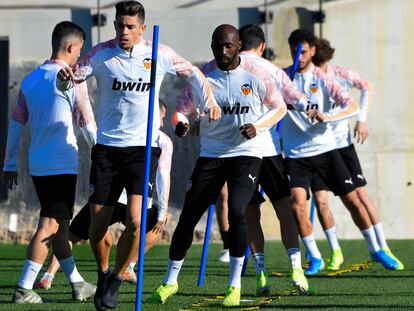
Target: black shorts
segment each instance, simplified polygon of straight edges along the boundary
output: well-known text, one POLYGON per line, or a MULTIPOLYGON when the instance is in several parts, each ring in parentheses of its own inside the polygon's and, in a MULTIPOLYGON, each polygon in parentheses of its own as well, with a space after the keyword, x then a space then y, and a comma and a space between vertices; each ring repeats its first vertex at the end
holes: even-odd
POLYGON ((333 150, 322 154, 314 156, 302 158, 286 158, 286 162, 290 188, 299 187, 304 188, 309 195, 309 189, 312 185, 312 191, 326 190, 330 190, 336 195, 343 196, 356 189, 351 176, 338 150, 333 150), (320 189, 320 185, 316 183, 312 184, 312 180, 320 180, 322 185, 328 189, 320 189))
POLYGON ((222 158, 217 158, 199 157, 189 182, 189 191, 193 197, 194 196, 206 203, 211 204, 215 204, 220 194, 221 189, 226 181, 228 186, 233 188, 244 189, 244 191, 249 191, 253 194, 256 188, 259 173, 262 161, 260 158, 245 156, 236 156, 238 157, 222 158))
POLYGON ((352 144, 344 148, 338 149, 339 152, 342 157, 342 158, 352 177, 355 187, 362 187, 366 185, 367 183, 365 178, 363 174, 359 159, 355 149, 354 144, 352 144))
POLYGON ((77 175, 73 174, 63 174, 61 175, 37 176, 31 176, 41 205, 40 216, 44 217, 60 219, 71 219, 74 211, 74 204, 76 188, 77 175))
MULTIPOLYGON (((92 162, 90 177, 90 195, 89 202, 104 205, 115 206, 124 187, 129 195, 135 194, 142 196, 145 170, 145 147, 140 146, 134 147, 115 147, 97 144, 93 147, 91 156, 92 162)), ((161 149, 152 147, 151 152, 150 174, 148 192, 149 197, 152 197, 152 189, 154 184, 157 167, 158 159, 161 153, 161 149)))
MULTIPOLYGON (((78 213, 70 224, 69 231, 77 237, 83 240, 89 240, 88 233, 91 219, 90 216, 90 212, 89 203, 87 203, 78 213)), ((126 219, 127 206, 124 204, 118 202, 115 206, 109 226, 115 223, 120 222, 125 225, 126 219)), ((154 206, 147 210, 147 216, 146 233, 152 230, 157 222, 158 211, 157 207, 154 206)))
POLYGON ((271 201, 279 200, 285 197, 290 197, 290 190, 288 181, 286 171, 285 163, 282 155, 279 155, 271 157, 264 157, 262 160, 262 166, 260 171, 258 183, 262 188, 271 201))

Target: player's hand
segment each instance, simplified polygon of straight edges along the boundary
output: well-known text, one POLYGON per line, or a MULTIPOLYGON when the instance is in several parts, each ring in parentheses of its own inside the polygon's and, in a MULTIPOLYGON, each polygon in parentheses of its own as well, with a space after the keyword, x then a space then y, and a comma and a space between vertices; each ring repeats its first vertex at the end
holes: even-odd
POLYGON ((221 109, 218 105, 214 105, 209 109, 208 114, 209 112, 209 121, 215 121, 220 119, 221 117, 221 109))
POLYGON ((3 181, 10 190, 12 190, 14 185, 18 186, 17 179, 17 172, 15 171, 3 171, 2 177, 3 181))
POLYGON ((193 136, 199 136, 200 130, 200 120, 196 120, 190 130, 190 134, 193 136))
POLYGON ((308 117, 312 123, 314 120, 318 120, 317 121, 322 123, 323 122, 325 117, 319 110, 315 109, 309 109, 307 112, 308 117))
POLYGON ((256 129, 253 124, 249 123, 240 127, 239 130, 240 130, 242 135, 248 139, 250 139, 254 138, 257 134, 256 129))
POLYGON ((357 143, 359 143, 359 141, 362 145, 367 138, 368 136, 368 128, 366 123, 365 122, 357 121, 354 128, 354 138, 357 137, 357 143))
POLYGON ((58 73, 58 79, 63 80, 61 81, 66 81, 70 80, 74 82, 75 82, 75 79, 74 70, 71 69, 73 68, 67 67, 63 67, 58 73))
POLYGON ((158 221, 157 222, 154 227, 151 231, 156 234, 157 234, 157 235, 162 233, 164 229, 164 227, 167 221, 167 216, 164 220, 158 221))
POLYGON ((188 123, 184 123, 180 121, 181 122, 178 122, 175 128, 175 134, 180 137, 185 137, 188 132, 190 128, 189 124, 188 123))

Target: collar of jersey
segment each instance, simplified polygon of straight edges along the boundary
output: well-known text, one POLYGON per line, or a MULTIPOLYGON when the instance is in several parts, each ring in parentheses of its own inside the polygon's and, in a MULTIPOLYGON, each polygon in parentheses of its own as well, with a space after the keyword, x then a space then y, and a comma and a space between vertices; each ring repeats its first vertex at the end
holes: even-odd
POLYGON ((61 66, 62 68, 67 67, 69 67, 69 65, 64 61, 60 59, 49 59, 44 62, 44 64, 57 64, 61 66))
POLYGON ((311 75, 313 75, 315 68, 315 66, 312 62, 311 65, 309 69, 310 70, 308 70, 304 73, 302 73, 296 72, 295 76, 297 75, 298 77, 302 76, 300 77, 305 77, 311 75))
POLYGON ((129 52, 123 49, 117 44, 115 49, 118 54, 128 57, 134 57, 138 55, 140 50, 144 47, 144 40, 142 37, 139 43, 134 45, 132 49, 132 52, 129 52))
POLYGON ((238 66, 235 69, 229 70, 228 71, 220 69, 217 64, 217 61, 215 61, 217 70, 218 70, 223 73, 229 74, 237 72, 243 68, 244 68, 245 59, 240 54, 238 55, 240 58, 240 62, 238 66))

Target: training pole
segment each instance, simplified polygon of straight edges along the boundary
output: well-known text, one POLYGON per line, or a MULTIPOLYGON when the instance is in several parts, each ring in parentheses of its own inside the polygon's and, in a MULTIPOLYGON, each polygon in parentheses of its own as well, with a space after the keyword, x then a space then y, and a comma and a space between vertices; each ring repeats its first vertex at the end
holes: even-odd
POLYGON ((204 283, 205 270, 207 261, 209 244, 212 221, 215 208, 215 204, 211 204, 208 210, 208 214, 205 232, 204 242, 203 247, 201 260, 199 274, 198 282, 197 286, 202 287, 204 283))
MULTIPOLYGON (((245 253, 245 256, 242 269, 241 275, 244 276, 246 271, 247 265, 251 252, 250 246, 249 242, 248 242, 245 253)), ((265 195, 264 191, 261 187, 260 193, 263 198, 265 195)), ((259 210, 260 209, 262 204, 261 202, 258 206, 259 210)))
POLYGON ((148 188, 150 172, 151 149, 152 143, 153 119, 155 94, 156 72, 158 48, 159 26, 154 24, 153 31, 152 57, 151 64, 150 83, 149 100, 147 126, 147 131, 145 153, 145 168, 144 183, 142 199, 141 221, 140 230, 140 235, 138 259, 137 280, 135 308, 136 311, 141 311, 143 277, 144 271, 144 257, 145 247, 147 210, 148 202, 148 188))

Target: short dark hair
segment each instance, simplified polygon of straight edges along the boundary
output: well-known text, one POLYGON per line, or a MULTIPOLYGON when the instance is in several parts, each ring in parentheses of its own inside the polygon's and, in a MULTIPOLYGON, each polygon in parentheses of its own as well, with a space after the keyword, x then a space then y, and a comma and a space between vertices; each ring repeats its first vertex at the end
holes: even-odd
POLYGON ((311 32, 307 30, 303 29, 295 29, 290 35, 288 39, 289 45, 292 46, 298 46, 300 42, 301 43, 308 43, 310 47, 314 47, 316 43, 317 39, 315 35, 311 32))
POLYGON ((312 62, 317 66, 329 61, 333 58, 335 50, 336 49, 332 48, 329 41, 321 38, 322 39, 318 39, 315 46, 316 46, 316 50, 315 54, 312 58, 312 62))
POLYGON ((161 107, 165 109, 166 113, 168 109, 167 110, 167 105, 166 104, 163 100, 159 98, 159 108, 161 108, 161 107))
POLYGON ((86 36, 85 31, 79 26, 72 22, 68 21, 64 21, 59 23, 54 27, 54 29, 52 33, 52 48, 53 52, 58 52, 62 46, 65 41, 66 40, 71 36, 76 37, 80 39, 85 40, 86 36))
POLYGON ((257 25, 251 24, 243 26, 239 30, 240 39, 242 42, 242 46, 241 51, 245 51, 257 48, 261 45, 259 44, 265 43, 265 35, 261 27, 257 25))
POLYGON ((140 2, 130 0, 132 1, 122 1, 117 3, 116 6, 116 13, 115 17, 120 16, 133 16, 137 15, 139 19, 143 22, 145 21, 145 10, 143 6, 140 2))

